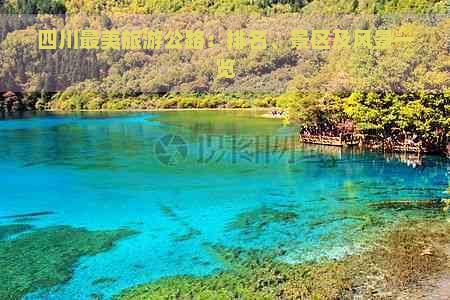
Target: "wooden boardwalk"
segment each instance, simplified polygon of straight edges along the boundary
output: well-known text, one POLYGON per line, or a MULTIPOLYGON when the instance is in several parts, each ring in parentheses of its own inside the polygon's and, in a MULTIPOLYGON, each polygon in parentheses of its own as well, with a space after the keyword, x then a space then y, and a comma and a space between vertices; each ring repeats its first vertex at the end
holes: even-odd
POLYGON ((313 144, 326 145, 342 147, 345 146, 353 146, 358 145, 358 141, 352 139, 350 140, 346 140, 341 137, 332 136, 314 135, 306 135, 300 134, 299 137, 299 141, 303 143, 313 144))
MULTIPOLYGON (((356 138, 353 136, 347 139, 337 136, 311 135, 299 134, 299 140, 301 143, 310 144, 324 145, 342 147, 356 146, 360 144, 360 138, 356 138)), ((384 152, 410 153, 416 153, 421 154, 428 153, 427 149, 420 143, 407 144, 405 143, 389 143, 385 142, 381 145, 384 152)))

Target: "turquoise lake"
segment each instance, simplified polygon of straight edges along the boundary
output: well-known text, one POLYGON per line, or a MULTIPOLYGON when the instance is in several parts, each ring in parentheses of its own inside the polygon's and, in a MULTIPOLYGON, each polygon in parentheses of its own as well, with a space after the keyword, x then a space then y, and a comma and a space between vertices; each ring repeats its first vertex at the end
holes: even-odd
POLYGON ((445 158, 429 156, 418 159, 409 157, 320 146, 290 147, 295 139, 296 128, 284 125, 281 121, 256 117, 254 112, 180 111, 151 113, 117 113, 37 114, 15 118, 0 119, 0 170, 2 186, 0 208, 0 225, 11 224, 12 220, 4 217, 39 212, 53 212, 33 219, 28 222, 38 227, 66 225, 96 230, 126 227, 138 230, 138 234, 120 241, 112 250, 81 259, 75 267, 73 276, 68 282, 47 290, 29 294, 25 299, 88 299, 93 294, 102 294, 106 299, 126 288, 163 277, 183 274, 206 275, 225 268, 207 248, 211 245, 263 249, 283 249, 279 259, 295 263, 324 256, 339 257, 358 249, 358 235, 362 235, 368 215, 394 221, 400 215, 415 215, 415 211, 374 210, 367 204, 383 200, 414 200, 443 198, 449 186, 449 161, 445 158), (257 217, 274 213, 291 213, 295 218, 273 222, 257 217), (113 284, 95 285, 94 281, 104 277, 116 279, 113 284))

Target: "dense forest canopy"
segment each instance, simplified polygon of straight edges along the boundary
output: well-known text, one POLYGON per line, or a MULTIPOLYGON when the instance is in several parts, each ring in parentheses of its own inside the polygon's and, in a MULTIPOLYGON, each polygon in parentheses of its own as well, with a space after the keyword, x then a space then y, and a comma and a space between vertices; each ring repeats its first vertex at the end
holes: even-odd
POLYGON ((284 0, 280 1, 262 0, 124 0, 120 1, 110 0, 68 0, 64 1, 46 0, 7 0, 1 2, 3 12, 8 13, 35 14, 59 14, 63 13, 74 14, 91 14, 114 13, 141 14, 172 13, 203 13, 208 14, 251 13, 263 13, 267 14, 276 13, 298 12, 316 14, 387 14, 408 13, 431 14, 447 14, 447 1, 437 0, 328 0, 284 0))

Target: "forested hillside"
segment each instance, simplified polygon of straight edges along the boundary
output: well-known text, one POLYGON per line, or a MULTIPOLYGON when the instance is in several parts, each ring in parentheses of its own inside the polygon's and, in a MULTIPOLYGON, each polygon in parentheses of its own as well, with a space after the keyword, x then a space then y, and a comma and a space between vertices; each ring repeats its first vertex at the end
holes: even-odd
POLYGON ((335 129, 350 120, 362 132, 385 136, 399 132, 415 134, 433 143, 443 143, 450 124, 450 66, 448 36, 450 29, 447 1, 426 1, 422 0, 400 1, 377 0, 357 1, 254 1, 232 0, 213 1, 193 0, 158 1, 154 0, 106 1, 69 0, 63 1, 10 0, 0 2, 2 13, 13 14, 0 20, 0 111, 35 109, 77 110, 86 109, 126 109, 279 106, 289 110, 290 119, 304 127, 324 127, 335 129), (240 50, 226 51, 219 47, 198 50, 169 51, 144 49, 136 51, 115 50, 61 49, 46 51, 37 49, 38 30, 53 28, 71 30, 85 28, 103 30, 125 30, 151 28, 157 25, 167 30, 201 29, 216 36, 218 44, 225 43, 227 29, 245 26, 246 30, 266 30, 268 42, 278 42, 278 49, 269 48, 263 51, 240 50), (392 49, 344 49, 324 51, 309 49, 292 51, 289 42, 290 29, 335 29, 343 26, 351 32, 360 29, 392 29, 399 35, 414 37, 415 43, 410 45, 395 43, 392 49), (236 76, 233 80, 219 79, 216 75, 218 58, 234 59, 236 76), (139 17, 130 14, 167 14, 160 17, 139 17), (335 14, 364 14, 346 19, 335 14), (38 14, 18 18, 16 14, 38 14), (59 14, 52 19, 44 14, 59 14), (405 17, 401 14, 412 14, 416 17, 405 17), (292 13, 299 13, 301 17, 292 17, 292 13), (86 17, 78 14, 91 14, 96 16, 86 17), (324 14, 330 17, 316 17, 324 14))
POLYGON ((410 13, 442 13, 447 13, 447 1, 437 0, 408 0, 404 1, 398 0, 340 0, 336 1, 328 0, 291 0, 281 1, 259 0, 165 0, 126 0, 122 1, 106 0, 95 1, 91 0, 77 0, 57 1, 35 0, 8 0, 2 2, 2 9, 4 13, 40 14, 60 14, 64 13, 75 14, 91 14, 114 13, 140 14, 171 13, 205 13, 212 14, 247 13, 263 13, 267 14, 276 13, 298 12, 316 14, 345 14, 350 13, 357 14, 410 13))

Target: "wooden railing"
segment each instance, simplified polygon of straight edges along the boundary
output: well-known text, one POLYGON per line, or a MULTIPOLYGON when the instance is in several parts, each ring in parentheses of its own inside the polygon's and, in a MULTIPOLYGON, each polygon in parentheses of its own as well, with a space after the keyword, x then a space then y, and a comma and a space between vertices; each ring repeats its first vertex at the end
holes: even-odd
POLYGON ((423 148, 421 144, 397 144, 395 145, 391 145, 387 147, 385 147, 385 150, 395 152, 403 152, 418 153, 422 153, 426 152, 424 148, 423 148))

